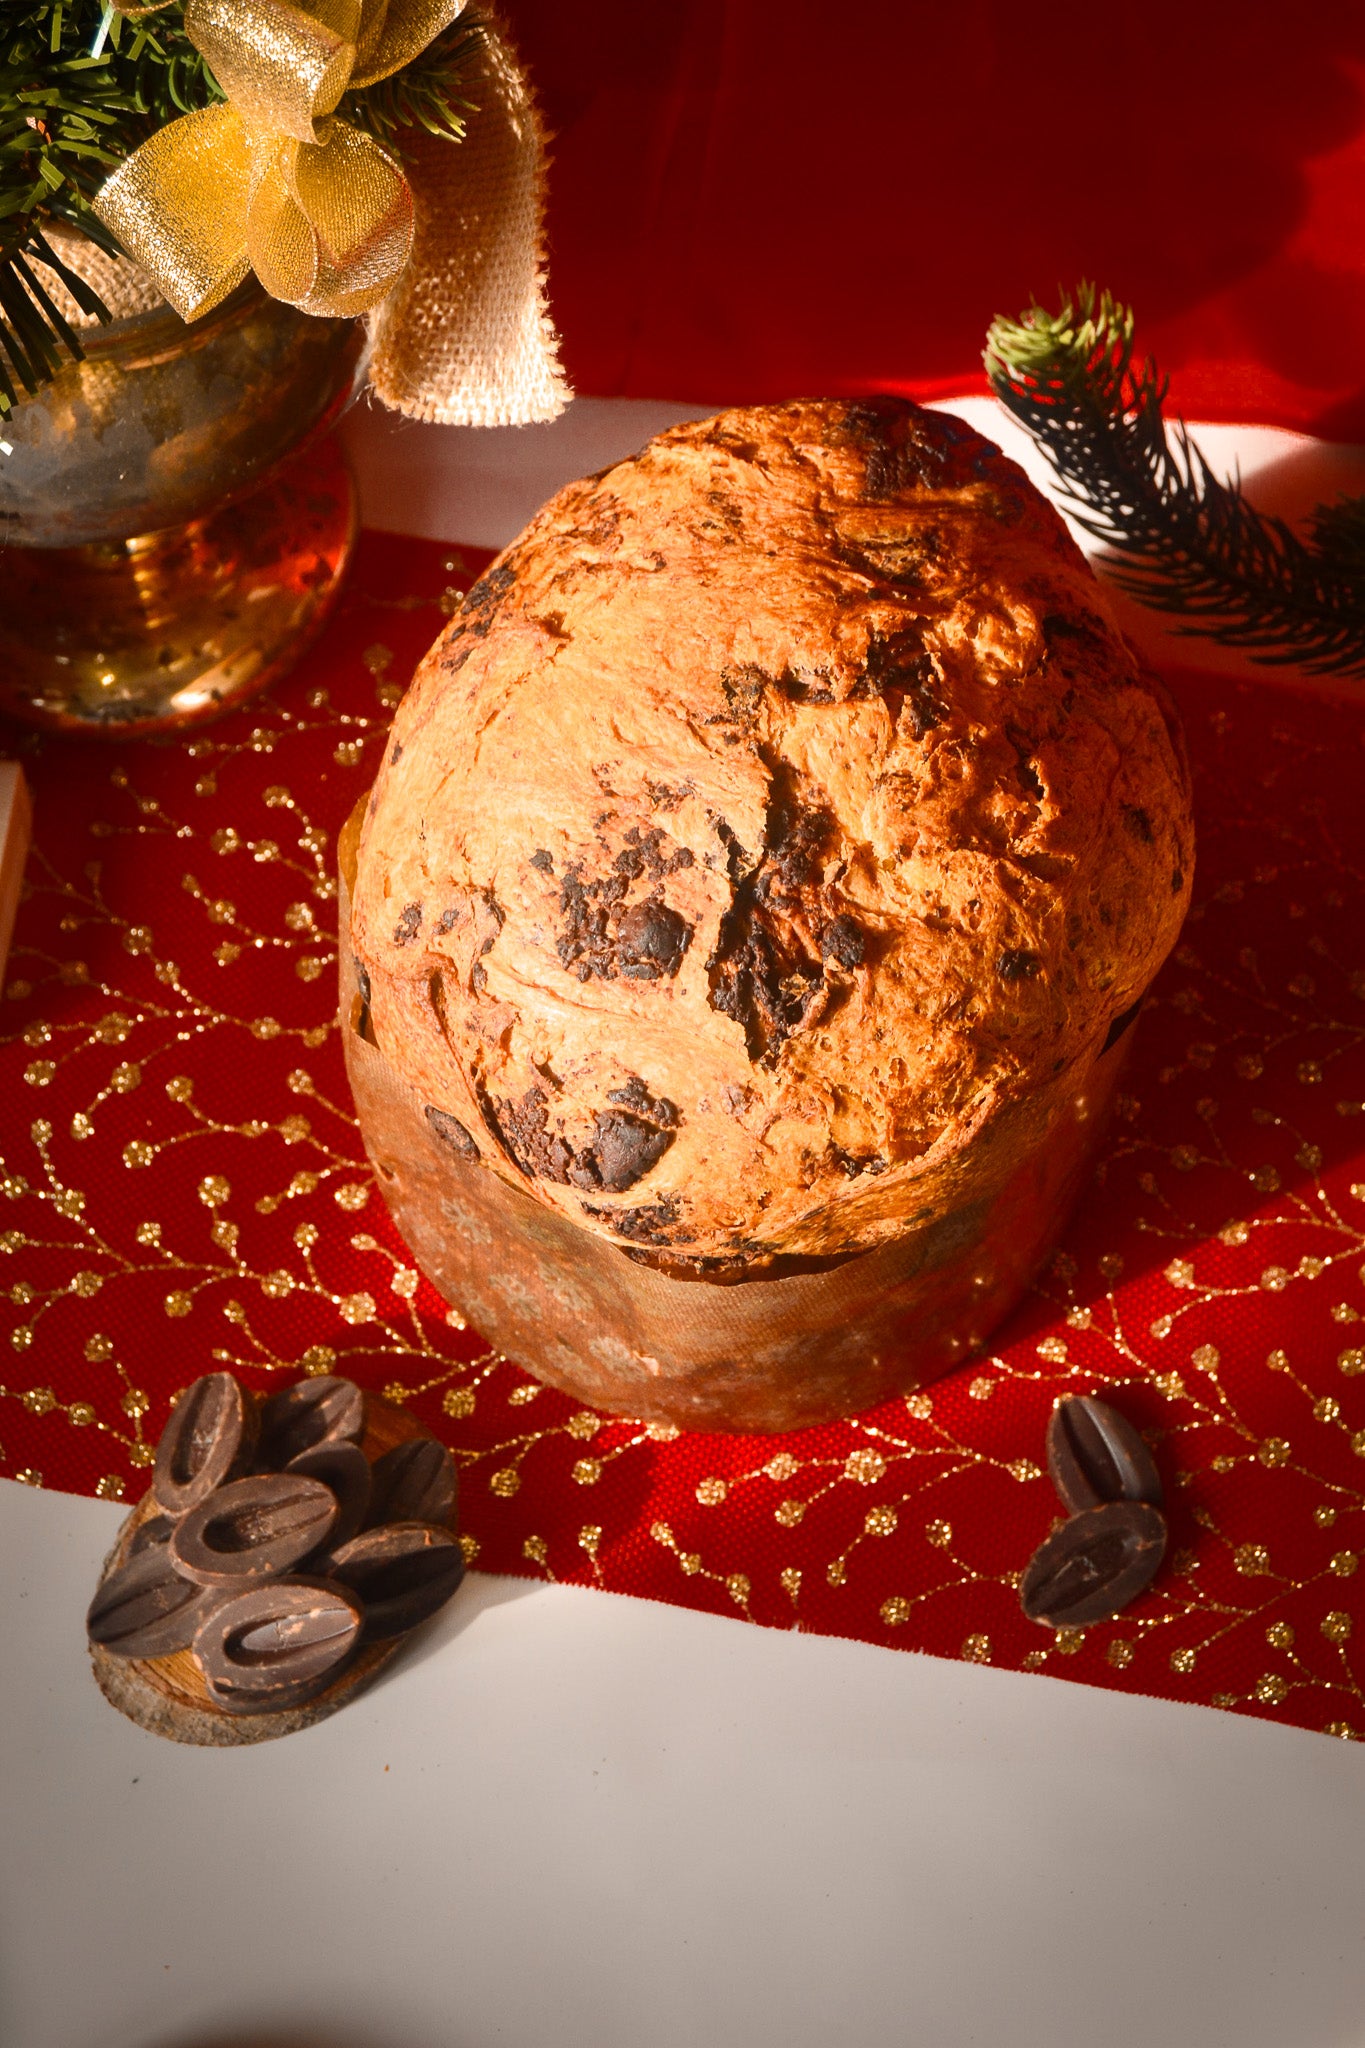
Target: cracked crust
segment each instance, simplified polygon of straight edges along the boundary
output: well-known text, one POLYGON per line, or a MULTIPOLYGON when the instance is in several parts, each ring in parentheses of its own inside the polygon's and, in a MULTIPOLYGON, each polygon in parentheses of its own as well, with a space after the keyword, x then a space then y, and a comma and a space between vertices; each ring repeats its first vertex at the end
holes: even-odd
POLYGON ((377 1043, 459 1149, 606 1238, 705 1266, 857 1252, 994 1179, 1039 1131, 1172 946, 1188 903, 1194 849, 1183 750, 1168 699, 1119 635, 1104 596, 1056 515, 1015 466, 958 420, 880 398, 735 411, 660 435, 635 458, 560 492, 470 592, 400 707, 363 832, 351 929, 377 1043))

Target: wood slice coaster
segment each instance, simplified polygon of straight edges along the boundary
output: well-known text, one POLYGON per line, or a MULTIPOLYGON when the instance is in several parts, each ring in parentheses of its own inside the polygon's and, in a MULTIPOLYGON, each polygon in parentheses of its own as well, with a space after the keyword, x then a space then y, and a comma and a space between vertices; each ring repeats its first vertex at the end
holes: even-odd
MULTIPOLYGON (((100 1645, 88 1645, 95 1678, 106 1699, 135 1724, 153 1734, 190 1745, 232 1747, 268 1741, 306 1729, 330 1717, 370 1685, 407 1644, 408 1635, 364 1647, 330 1687, 305 1704, 288 1710, 247 1715, 229 1713, 211 1700, 197 1662, 188 1649, 163 1658, 142 1660, 115 1656, 100 1645)), ((363 1453, 371 1463, 398 1444, 430 1435, 409 1414, 367 1391, 363 1453)), ((125 1562, 137 1528, 160 1512, 150 1489, 130 1513, 102 1567, 100 1583, 125 1562)))

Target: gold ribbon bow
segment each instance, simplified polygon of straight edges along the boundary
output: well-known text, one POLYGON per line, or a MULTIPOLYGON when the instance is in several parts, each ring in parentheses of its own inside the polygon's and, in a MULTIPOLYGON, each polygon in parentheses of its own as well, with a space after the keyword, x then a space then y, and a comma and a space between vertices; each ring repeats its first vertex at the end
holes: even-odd
MULTIPOLYGON (((186 321, 219 304, 253 269, 267 293, 312 315, 344 317, 362 313, 386 300, 408 265, 414 234, 413 195, 401 164, 381 143, 334 113, 345 93, 400 71, 458 16, 465 0, 186 0, 183 25, 226 93, 226 101, 169 123, 142 145, 104 184, 94 210, 186 321)), ((157 12, 170 0, 114 0, 120 12, 137 17, 157 12)))

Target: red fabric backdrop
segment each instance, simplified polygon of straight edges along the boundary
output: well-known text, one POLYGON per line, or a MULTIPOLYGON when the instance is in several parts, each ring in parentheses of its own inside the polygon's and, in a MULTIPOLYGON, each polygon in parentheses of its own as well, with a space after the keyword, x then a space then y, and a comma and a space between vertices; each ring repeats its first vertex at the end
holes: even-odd
POLYGON ((1097 278, 1138 306, 1141 338, 1174 374, 1174 402, 1192 417, 1264 420, 1344 438, 1365 438, 1365 12, 1341 0, 1288 9, 1280 0, 1165 0, 1122 11, 1066 0, 1040 11, 984 0, 913 6, 877 1, 841 11, 799 0, 673 0, 661 7, 606 0, 585 12, 551 0, 504 0, 555 137, 549 216, 552 296, 578 390, 716 403, 890 387, 923 398, 973 387, 988 320, 1081 277, 1097 278))

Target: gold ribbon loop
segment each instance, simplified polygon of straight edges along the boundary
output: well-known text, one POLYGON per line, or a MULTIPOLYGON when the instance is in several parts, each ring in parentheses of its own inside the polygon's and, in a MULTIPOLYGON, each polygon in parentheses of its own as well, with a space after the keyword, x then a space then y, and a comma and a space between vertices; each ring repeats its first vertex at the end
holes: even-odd
POLYGON ((103 187, 95 210, 185 320, 193 320, 212 309, 242 282, 251 267, 246 244, 246 216, 252 184, 252 163, 245 130, 231 106, 219 104, 164 126, 123 163, 103 187))
POLYGON ((399 71, 460 15, 462 0, 187 0, 184 25, 227 95, 227 104, 185 116, 161 129, 109 178, 95 203, 97 213, 185 319, 193 319, 228 295, 252 268, 270 295, 318 316, 349 317, 379 306, 402 276, 412 252, 414 199, 400 161, 373 138, 333 114, 347 88, 399 71))

